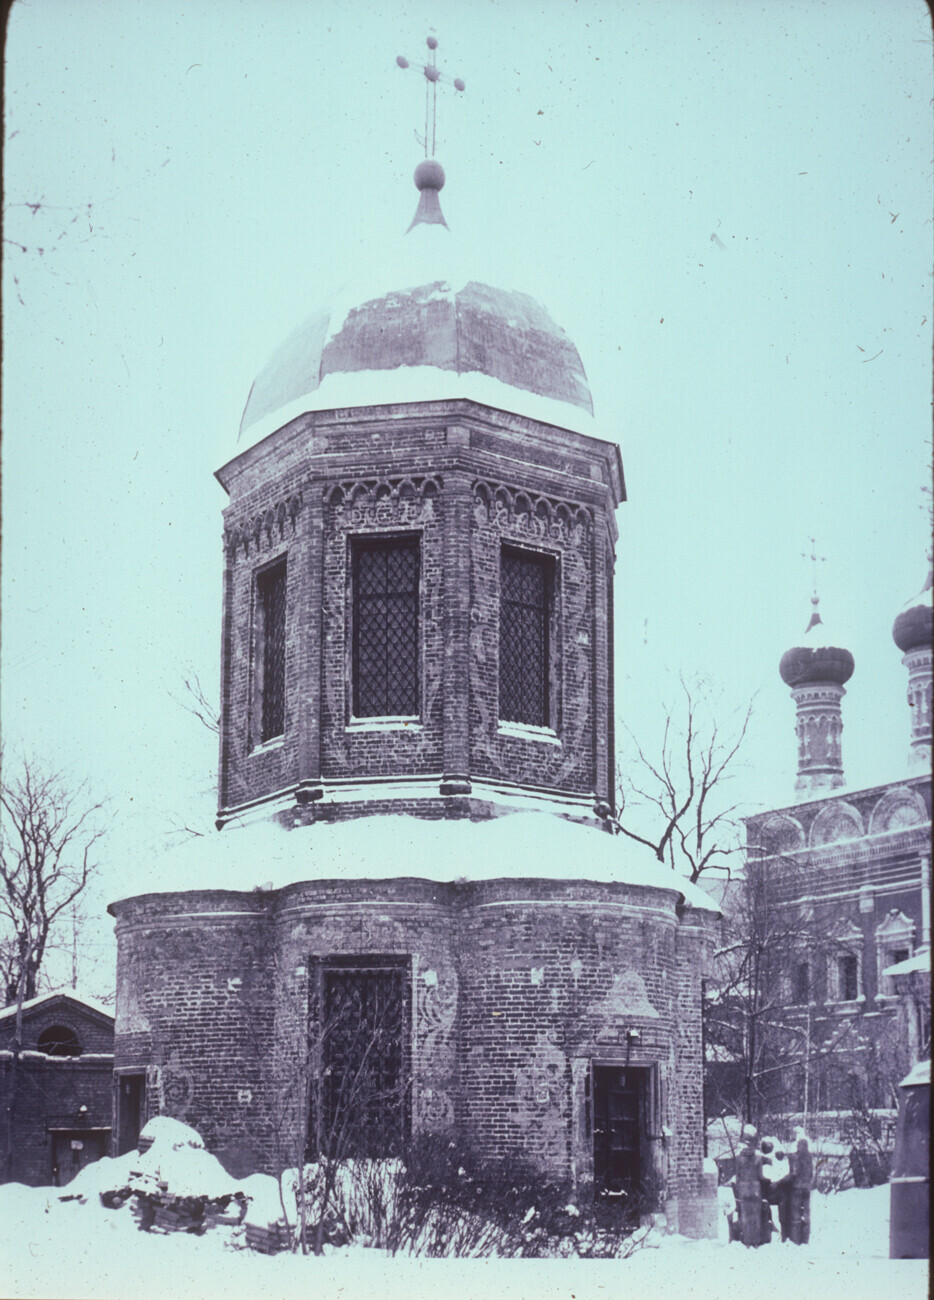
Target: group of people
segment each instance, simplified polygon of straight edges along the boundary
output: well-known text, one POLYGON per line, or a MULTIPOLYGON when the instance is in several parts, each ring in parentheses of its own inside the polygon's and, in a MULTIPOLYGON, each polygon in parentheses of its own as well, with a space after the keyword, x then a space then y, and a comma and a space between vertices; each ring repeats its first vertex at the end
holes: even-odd
POLYGON ((734 1234, 745 1246, 758 1246, 769 1242, 775 1229, 771 1207, 776 1206, 781 1240, 801 1245, 808 1243, 810 1230, 810 1198, 813 1179, 813 1164, 807 1139, 802 1129, 796 1129, 796 1149, 788 1155, 772 1138, 764 1138, 758 1145, 756 1128, 747 1125, 743 1131, 743 1146, 736 1158, 734 1189, 737 1211, 734 1234))

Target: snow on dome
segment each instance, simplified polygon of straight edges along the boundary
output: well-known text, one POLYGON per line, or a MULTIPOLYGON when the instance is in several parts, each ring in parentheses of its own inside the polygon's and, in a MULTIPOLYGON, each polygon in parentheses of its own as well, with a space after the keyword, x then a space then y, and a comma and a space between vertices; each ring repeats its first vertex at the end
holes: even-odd
POLYGON ((330 304, 311 317, 278 348, 254 381, 241 422, 239 444, 241 451, 307 411, 412 401, 466 398, 577 431, 592 432, 592 400, 580 356, 571 340, 534 298, 516 288, 496 288, 483 274, 477 259, 454 237, 442 221, 418 220, 390 252, 336 295, 330 304))
POLYGON ((648 851, 642 852, 598 829, 568 822, 551 814, 517 812, 482 822, 459 820, 429 820, 400 815, 363 817, 335 824, 324 823, 288 830, 271 819, 240 826, 231 821, 221 833, 190 839, 161 858, 157 883, 159 893, 189 891, 194 880, 200 890, 248 890, 279 888, 305 880, 421 878, 436 881, 476 881, 499 878, 524 879, 587 880, 669 890, 680 894, 688 905, 712 912, 719 909, 702 890, 657 862, 648 851))

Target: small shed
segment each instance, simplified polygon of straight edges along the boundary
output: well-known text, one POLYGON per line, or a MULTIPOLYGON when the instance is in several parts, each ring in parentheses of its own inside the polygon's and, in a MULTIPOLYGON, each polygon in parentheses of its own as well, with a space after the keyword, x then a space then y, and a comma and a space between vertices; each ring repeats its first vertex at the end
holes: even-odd
POLYGON ((21 1047, 15 1051, 17 1007, 9 1006, 0 1011, 0 1181, 17 1181, 34 1186, 48 1185, 63 1186, 83 1167, 110 1152, 112 1100, 114 1016, 96 1000, 70 990, 47 993, 23 1002, 21 1047))

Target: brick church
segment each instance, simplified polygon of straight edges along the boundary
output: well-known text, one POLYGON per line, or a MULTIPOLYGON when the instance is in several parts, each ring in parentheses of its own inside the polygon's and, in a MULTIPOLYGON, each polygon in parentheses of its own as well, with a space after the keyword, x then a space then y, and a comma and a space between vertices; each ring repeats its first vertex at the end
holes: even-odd
POLYGON ((704 1230, 701 970, 717 912, 701 892, 607 832, 614 804, 613 579, 623 472, 618 444, 598 431, 583 363, 572 342, 537 300, 478 281, 461 269, 440 201, 444 170, 428 158, 416 169, 417 212, 383 276, 349 291, 290 336, 252 384, 234 455, 217 473, 225 492, 218 834, 192 840, 157 865, 159 890, 113 903, 118 945, 115 1063, 120 1144, 130 1146, 147 1117, 164 1112, 194 1125, 235 1175, 294 1164, 301 1145, 310 1157, 345 1118, 353 1132, 347 1150, 371 1156, 402 1149, 412 1135, 450 1132, 489 1156, 522 1155, 551 1176, 617 1195, 654 1187, 683 1232, 704 1230))
POLYGON ((775 908, 784 910, 798 936, 786 944, 772 974, 773 1012, 784 1020, 794 1038, 787 1057, 795 1064, 774 1075, 775 1107, 800 1112, 892 1107, 894 1084, 931 1051, 930 947, 932 668, 932 580, 930 571, 925 586, 897 612, 891 634, 908 674, 904 770, 882 785, 856 790, 847 787, 842 756, 842 701, 855 666, 852 654, 837 643, 816 608, 801 643, 784 654, 779 671, 795 702, 798 765, 794 801, 746 819, 749 860, 771 883, 775 908), (802 1041, 807 1041, 807 1068, 802 1067, 802 1041))

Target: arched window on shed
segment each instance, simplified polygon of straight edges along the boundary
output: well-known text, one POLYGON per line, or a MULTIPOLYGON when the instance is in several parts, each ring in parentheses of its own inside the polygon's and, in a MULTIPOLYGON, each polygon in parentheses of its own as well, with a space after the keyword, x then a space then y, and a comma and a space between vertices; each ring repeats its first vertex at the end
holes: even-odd
POLYGON ((77 1056, 81 1054, 81 1045, 75 1032, 70 1028, 60 1025, 53 1025, 42 1031, 37 1040, 38 1050, 49 1056, 77 1056))

